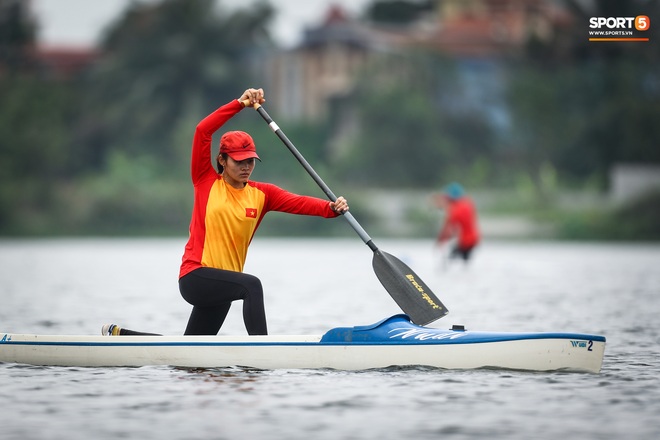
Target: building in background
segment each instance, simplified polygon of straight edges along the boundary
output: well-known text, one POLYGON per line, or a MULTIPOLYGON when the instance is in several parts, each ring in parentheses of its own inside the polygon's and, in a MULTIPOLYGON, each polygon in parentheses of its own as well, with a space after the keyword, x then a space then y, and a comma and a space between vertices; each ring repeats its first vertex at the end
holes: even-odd
POLYGON ((50 79, 57 80, 68 80, 84 73, 88 68, 92 67, 99 58, 100 54, 98 50, 91 48, 48 47, 40 47, 36 52, 36 58, 41 74, 50 79))
POLYGON ((293 49, 276 54, 272 59, 268 71, 269 94, 278 115, 291 120, 316 121, 327 117, 329 106, 333 100, 339 99, 351 92, 356 76, 377 50, 375 38, 365 24, 348 17, 340 7, 333 6, 320 26, 306 30, 299 46, 293 49))
MULTIPOLYGON (((573 18, 567 10, 560 8, 553 0, 438 0, 433 11, 420 19, 404 25, 384 25, 351 18, 338 6, 331 7, 320 25, 306 29, 299 47, 273 55, 267 70, 269 78, 265 78, 277 113, 290 120, 317 121, 327 119, 334 103, 352 95, 357 74, 376 59, 415 50, 424 50, 443 55, 454 60, 471 96, 457 101, 466 106, 479 106, 496 125, 506 125, 508 121, 503 109, 502 94, 506 80, 501 71, 502 61, 520 56, 530 39, 547 40, 554 37, 558 30, 571 25, 573 18)), ((396 61, 390 64, 393 73, 397 74, 396 61)))

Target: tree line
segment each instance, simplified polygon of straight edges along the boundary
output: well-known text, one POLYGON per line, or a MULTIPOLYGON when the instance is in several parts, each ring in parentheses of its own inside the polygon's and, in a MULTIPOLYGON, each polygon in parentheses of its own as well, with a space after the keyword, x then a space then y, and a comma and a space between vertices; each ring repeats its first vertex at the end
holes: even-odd
MULTIPOLYGON (((38 26, 21 0, 2 0, 0 12, 0 235, 175 233, 186 231, 193 194, 188 180, 189 148, 194 127, 201 118, 258 80, 249 66, 252 56, 277 49, 267 28, 276 11, 267 3, 229 13, 220 2, 209 0, 172 0, 131 4, 106 32, 100 44, 98 61, 79 75, 64 80, 51 77, 39 66, 35 51, 38 26)), ((361 72, 355 92, 346 102, 336 102, 334 116, 317 124, 290 124, 285 131, 297 145, 305 145, 305 156, 338 192, 352 193, 356 187, 435 188, 451 180, 460 180, 474 188, 491 187, 511 188, 524 176, 542 195, 549 172, 564 185, 575 189, 589 185, 606 190, 608 170, 617 162, 660 163, 660 51, 652 23, 649 44, 587 44, 585 24, 590 16, 658 15, 658 1, 597 1, 597 10, 582 10, 580 1, 565 1, 577 18, 575 27, 548 40, 530 36, 523 55, 496 63, 508 83, 502 96, 510 121, 505 126, 494 124, 484 109, 459 105, 471 91, 460 80, 460 63, 436 53, 416 49, 361 72), (349 112, 354 130, 342 139, 342 154, 328 154, 328 145, 340 112, 349 112), (385 74, 392 63, 407 66, 396 80, 385 74)), ((264 159, 253 176, 308 194, 312 185, 297 163, 276 147, 277 141, 256 115, 241 115, 231 128, 250 131, 258 145, 275 145, 259 151, 264 159)), ((413 20, 430 9, 433 2, 374 1, 362 19, 387 23, 413 20)), ((300 225, 275 221, 273 230, 295 230, 300 225)), ((315 222, 304 227, 314 230, 315 222)))

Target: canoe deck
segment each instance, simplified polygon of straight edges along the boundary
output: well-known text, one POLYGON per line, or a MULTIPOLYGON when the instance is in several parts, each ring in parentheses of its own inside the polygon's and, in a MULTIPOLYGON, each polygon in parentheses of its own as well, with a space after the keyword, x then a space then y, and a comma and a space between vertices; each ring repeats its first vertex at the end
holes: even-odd
POLYGON ((371 325, 333 328, 323 335, 215 336, 105 336, 16 334, 0 333, 0 361, 34 365, 101 367, 163 365, 204 368, 239 366, 263 369, 325 368, 343 370, 359 370, 397 366, 422 366, 450 369, 494 368, 535 371, 568 371, 597 373, 601 370, 606 340, 604 336, 576 333, 530 332, 526 333, 447 330, 417 326, 405 315, 396 315, 371 325))

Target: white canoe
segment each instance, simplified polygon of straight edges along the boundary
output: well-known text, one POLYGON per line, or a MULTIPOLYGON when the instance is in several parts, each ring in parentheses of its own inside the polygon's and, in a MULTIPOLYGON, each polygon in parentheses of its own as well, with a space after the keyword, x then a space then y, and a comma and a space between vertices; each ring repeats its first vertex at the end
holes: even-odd
POLYGON ((121 336, 45 335, 0 333, 0 362, 36 365, 94 367, 165 365, 172 366, 206 368, 237 366, 265 369, 318 369, 359 370, 400 366, 423 366, 447 369, 464 369, 487 368, 539 371, 565 371, 598 373, 602 365, 606 340, 604 336, 574 333, 530 332, 526 333, 465 331, 460 329, 446 330, 418 326, 412 323, 406 315, 397 315, 372 325, 331 329, 323 335, 313 336, 121 336))

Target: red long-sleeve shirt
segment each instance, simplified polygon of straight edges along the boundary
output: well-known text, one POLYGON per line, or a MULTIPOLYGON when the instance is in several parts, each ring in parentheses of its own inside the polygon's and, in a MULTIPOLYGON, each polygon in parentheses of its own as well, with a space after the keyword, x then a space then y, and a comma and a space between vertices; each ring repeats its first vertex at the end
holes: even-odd
POLYGON ((339 215, 331 209, 328 201, 313 197, 297 195, 286 191, 272 184, 249 181, 244 188, 237 189, 226 183, 213 167, 211 159, 211 143, 213 133, 243 108, 237 100, 233 101, 221 107, 201 121, 196 128, 192 148, 191 175, 194 187, 194 202, 189 231, 189 239, 185 247, 179 278, 200 267, 211 267, 235 271, 242 271, 246 260, 248 247, 264 215, 269 211, 279 211, 295 214, 319 216, 329 218, 339 215))
POLYGON ((473 247, 479 242, 480 236, 477 224, 476 210, 471 200, 467 197, 463 197, 459 199, 450 201, 446 220, 439 234, 438 241, 444 241, 450 238, 454 235, 458 235, 458 246, 461 248, 469 248, 473 247))

